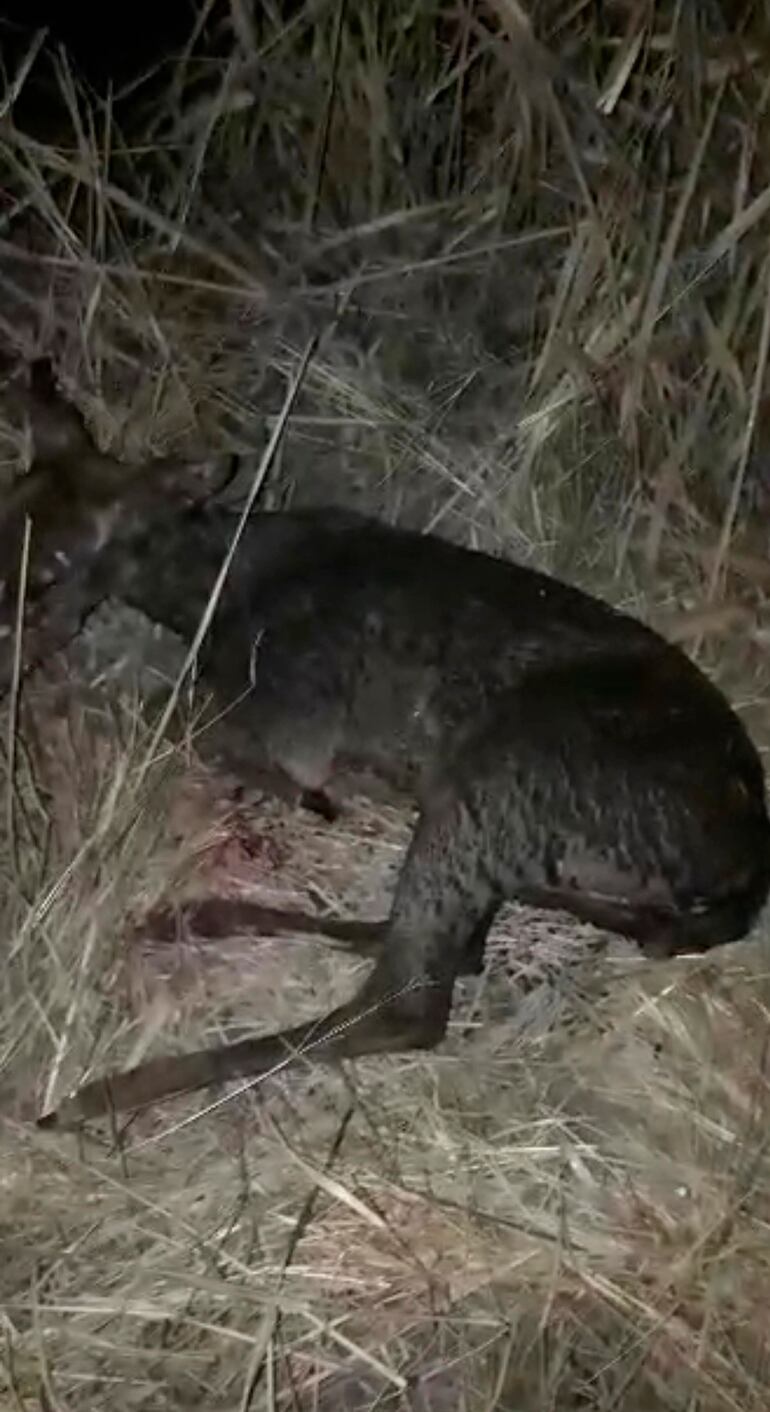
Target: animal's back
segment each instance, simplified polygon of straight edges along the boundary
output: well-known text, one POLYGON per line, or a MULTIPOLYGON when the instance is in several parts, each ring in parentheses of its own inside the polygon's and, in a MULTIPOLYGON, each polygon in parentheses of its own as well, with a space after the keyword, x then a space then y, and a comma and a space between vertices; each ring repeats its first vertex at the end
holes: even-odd
POLYGON ((486 719, 505 719, 505 697, 530 678, 548 674, 566 723, 570 715, 570 683, 587 663, 596 663, 594 678, 606 687, 607 709, 612 710, 614 663, 639 676, 638 693, 625 693, 620 720, 628 742, 637 736, 640 746, 690 756, 699 741, 704 751, 701 770, 713 751, 742 765, 754 794, 763 780, 755 749, 724 696, 684 654, 639 621, 572 587, 531 569, 433 537, 391 528, 348 512, 308 510, 256 516, 247 531, 212 634, 209 673, 235 694, 253 680, 252 705, 279 699, 286 714, 336 701, 346 748, 351 754, 376 755, 392 764, 398 756, 417 769, 450 756, 460 740, 486 719))
MULTIPOLYGON (((669 650, 642 624, 557 580, 507 561, 459 547, 439 538, 393 528, 346 510, 323 509, 256 514, 247 525, 224 588, 201 663, 209 682, 230 707, 229 724, 262 738, 271 736, 273 749, 288 750, 291 735, 295 754, 340 754, 412 784, 452 750, 457 740, 529 673, 593 656, 640 655, 669 650)), ((122 534, 98 567, 105 586, 189 638, 195 631, 234 528, 233 515, 210 509, 182 516, 169 510, 137 534, 122 534)))

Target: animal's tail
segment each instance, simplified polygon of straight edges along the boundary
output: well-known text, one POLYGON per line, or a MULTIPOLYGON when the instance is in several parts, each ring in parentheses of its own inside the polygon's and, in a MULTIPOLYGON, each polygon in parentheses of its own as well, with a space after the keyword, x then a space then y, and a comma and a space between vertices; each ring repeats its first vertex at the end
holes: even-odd
POLYGON ((693 951, 706 951, 713 946, 740 940, 750 932, 766 904, 770 890, 770 831, 766 827, 757 838, 755 855, 752 860, 751 869, 740 883, 724 894, 700 914, 691 914, 686 921, 686 941, 693 951))

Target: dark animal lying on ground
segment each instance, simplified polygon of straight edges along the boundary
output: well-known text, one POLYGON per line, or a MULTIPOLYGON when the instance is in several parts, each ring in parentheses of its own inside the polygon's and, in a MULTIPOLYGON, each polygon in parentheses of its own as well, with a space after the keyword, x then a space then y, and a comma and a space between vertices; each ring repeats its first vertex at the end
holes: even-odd
MULTIPOLYGON (((420 813, 386 923, 328 923, 331 934, 378 941, 376 963, 358 994, 326 1016, 275 1035, 146 1063, 131 1071, 88 1083, 40 1122, 67 1124, 240 1076, 263 1076, 299 1052, 320 1060, 438 1045, 445 1032, 456 976, 479 968, 492 919, 506 898, 562 910, 635 939, 651 956, 703 950, 742 937, 753 923, 770 889, 770 832, 760 760, 745 730, 725 699, 685 655, 639 622, 548 576, 435 538, 394 529, 340 509, 256 513, 248 523, 200 654, 198 667, 225 716, 228 739, 243 773, 275 771, 317 800, 340 771, 367 769, 415 795, 420 813)), ((91 533, 83 510, 78 555, 55 584, 30 597, 31 628, 70 592, 54 632, 74 631, 88 611, 107 595, 117 596, 190 640, 194 635, 232 535, 233 515, 209 502, 183 504, 150 468, 122 494, 110 490, 110 528, 91 533)), ((43 467, 46 481, 75 480, 85 432, 75 417, 71 437, 43 467)))

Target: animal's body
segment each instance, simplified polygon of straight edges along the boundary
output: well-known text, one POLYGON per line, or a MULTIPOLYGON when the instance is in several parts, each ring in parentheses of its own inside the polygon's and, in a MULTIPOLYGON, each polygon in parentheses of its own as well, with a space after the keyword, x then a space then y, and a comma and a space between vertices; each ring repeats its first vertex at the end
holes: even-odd
MULTIPOLYGON (((770 890, 770 834, 762 766, 744 727, 724 697, 683 653, 636 620, 561 582, 512 563, 332 509, 254 515, 245 530, 200 657, 199 669, 225 716, 228 744, 244 770, 278 770, 302 791, 323 792, 338 771, 367 769, 412 792, 419 804, 419 820, 400 875, 375 966, 359 994, 325 1018, 273 1037, 147 1064, 128 1074, 86 1085, 58 1114, 68 1120, 141 1103, 223 1078, 263 1074, 300 1048, 321 1059, 437 1044, 444 1034, 457 974, 478 967, 490 921, 506 898, 561 909, 637 940, 654 955, 701 950, 745 935, 770 890)), ((160 497, 121 517, 109 543, 97 549, 80 581, 83 607, 115 594, 191 640, 233 533, 234 517, 218 508, 177 506, 160 497)))

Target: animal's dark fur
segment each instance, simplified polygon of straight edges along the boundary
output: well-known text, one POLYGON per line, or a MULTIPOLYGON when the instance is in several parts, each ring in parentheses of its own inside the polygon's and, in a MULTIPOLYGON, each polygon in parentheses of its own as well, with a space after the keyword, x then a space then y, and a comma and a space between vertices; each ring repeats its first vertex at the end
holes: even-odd
MULTIPOLYGON (((226 716, 227 745, 243 771, 277 769, 301 791, 324 791, 339 770, 366 768, 415 794, 421 810, 374 968, 359 995, 330 1015, 277 1036, 144 1065, 133 1072, 86 1086, 58 1112, 67 1121, 151 1101, 235 1075, 262 1075, 300 1048, 319 1058, 434 1045, 443 1037, 457 973, 478 966, 487 929, 505 898, 560 908, 636 939, 654 955, 705 949, 746 934, 770 889, 770 835, 762 767, 743 726, 720 693, 684 654, 635 620, 564 584, 511 563, 336 510, 258 514, 248 523, 201 657, 200 670, 226 716)), ((115 594, 188 638, 194 633, 233 530, 233 517, 220 509, 172 504, 156 492, 113 519, 112 538, 79 573, 79 609, 115 594)))

